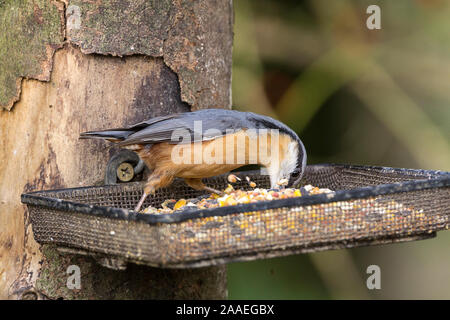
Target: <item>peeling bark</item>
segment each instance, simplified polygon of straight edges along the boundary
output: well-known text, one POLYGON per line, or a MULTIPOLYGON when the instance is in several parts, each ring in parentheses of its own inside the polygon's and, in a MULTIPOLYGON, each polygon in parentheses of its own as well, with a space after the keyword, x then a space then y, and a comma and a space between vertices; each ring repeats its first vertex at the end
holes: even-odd
MULTIPOLYGON (((20 204, 20 194, 27 191, 93 185, 103 180, 108 158, 118 150, 106 142, 92 140, 78 140, 79 133, 87 130, 126 125, 159 115, 187 111, 189 107, 180 100, 180 90, 176 75, 165 65, 161 58, 138 56, 119 58, 92 54, 88 55, 82 54, 78 48, 68 45, 57 51, 54 58, 54 67, 50 81, 23 80, 23 90, 21 99, 12 111, 0 113, 0 228, 0 298, 21 298, 24 293, 27 297, 70 298, 85 299, 97 297, 116 298, 128 296, 134 298, 157 297, 163 291, 153 291, 145 284, 139 292, 133 291, 137 284, 132 281, 150 280, 156 283, 166 274, 164 283, 159 285, 161 290, 163 286, 185 288, 177 292, 167 292, 162 297, 187 298, 194 297, 191 291, 198 287, 195 279, 201 278, 202 271, 192 271, 192 280, 175 275, 176 271, 164 273, 141 267, 130 267, 141 275, 132 277, 125 271, 115 273, 102 268, 89 258, 61 256, 52 250, 43 253, 33 237, 25 206, 20 204), (65 284, 67 265, 75 259, 86 276, 85 289, 77 293, 67 289, 65 284), (89 279, 95 279, 95 284, 89 285, 89 279), (29 293, 30 288, 39 290, 29 293), (58 258, 59 263, 51 259, 58 258), (144 286, 148 292, 144 293, 144 286)), ((203 276, 210 275, 199 292, 208 292, 214 298, 218 293, 224 299, 226 278, 224 274, 225 267, 210 268, 203 276), (214 295, 210 283, 221 283, 214 295)), ((188 271, 180 271, 181 276, 188 271)), ((197 293, 202 298, 208 297, 197 293)))
POLYGON ((231 0, 201 0, 197 1, 179 0, 144 0, 134 1, 112 0, 65 0, 65 10, 61 2, 48 3, 44 0, 38 1, 33 12, 28 12, 31 6, 28 1, 23 0, 18 10, 21 14, 25 13, 28 20, 33 19, 33 31, 30 35, 21 28, 25 22, 21 19, 16 21, 13 15, 8 13, 11 5, 6 5, 0 9, 1 24, 0 47, 4 41, 6 50, 0 52, 0 71, 5 71, 0 79, 0 84, 4 84, 5 90, 0 91, 0 106, 10 110, 14 102, 19 99, 21 78, 31 78, 45 81, 49 80, 54 50, 62 46, 65 36, 65 42, 77 45, 84 54, 98 54, 115 56, 142 55, 154 57, 162 57, 165 63, 178 75, 181 91, 181 99, 192 107, 192 110, 204 108, 231 108, 231 94, 222 95, 222 88, 231 86, 232 31, 233 19, 232 4, 231 0), (16 36, 18 41, 10 42, 6 40, 16 36), (16 64, 6 57, 14 57, 16 64), (11 23, 14 27, 8 28, 11 23))
POLYGON ((78 134, 83 131, 122 126, 156 116, 202 108, 219 107, 230 108, 232 29, 232 1, 138 0, 134 1, 102 0, 77 1, 20 0, 0 2, 0 106, 9 111, 0 111, 0 253, 0 299, 111 298, 226 298, 226 267, 191 270, 177 270, 167 271, 136 266, 130 266, 135 275, 105 270, 89 258, 61 255, 52 248, 43 249, 33 240, 31 227, 25 207, 20 202, 20 194, 32 190, 84 186, 102 183, 108 158, 118 150, 101 141, 78 141, 78 134), (89 284, 81 292, 69 291, 64 285, 67 263, 78 262, 89 284), (153 283, 153 291, 142 281, 153 283))
POLYGON ((21 91, 21 83, 23 78, 31 78, 43 81, 49 81, 52 65, 52 57, 55 51, 63 45, 64 33, 60 26, 64 15, 61 4, 45 0, 22 0, 20 1, 9 1, 0 5, 0 107, 10 110, 15 102, 19 100, 21 91))
POLYGON ((183 1, 179 0, 149 1, 131 1, 109 0, 92 2, 70 0, 68 6, 75 6, 80 14, 76 28, 68 29, 67 34, 68 41, 77 44, 84 53, 94 53, 118 56, 132 55, 137 53, 155 57, 163 57, 166 64, 179 75, 182 100, 192 106, 193 109, 210 108, 231 108, 231 96, 222 94, 222 88, 231 86, 231 60, 233 12, 231 0, 219 0, 183 1))

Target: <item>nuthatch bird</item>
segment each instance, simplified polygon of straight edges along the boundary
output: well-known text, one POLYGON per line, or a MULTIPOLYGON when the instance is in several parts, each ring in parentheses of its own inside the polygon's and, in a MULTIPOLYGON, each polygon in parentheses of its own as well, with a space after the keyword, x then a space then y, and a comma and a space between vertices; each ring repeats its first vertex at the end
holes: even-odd
POLYGON ((154 193, 157 189, 170 185, 175 177, 183 178, 188 185, 197 190, 203 190, 220 194, 220 192, 203 184, 202 178, 220 175, 248 164, 258 164, 266 168, 269 175, 272 188, 278 188, 277 182, 286 178, 289 187, 296 186, 302 177, 306 164, 306 152, 303 144, 295 132, 284 124, 272 118, 254 113, 220 109, 205 109, 197 111, 157 117, 127 127, 82 133, 79 138, 99 138, 114 142, 122 147, 135 151, 151 171, 145 186, 143 195, 135 209, 138 212, 147 196, 154 193))

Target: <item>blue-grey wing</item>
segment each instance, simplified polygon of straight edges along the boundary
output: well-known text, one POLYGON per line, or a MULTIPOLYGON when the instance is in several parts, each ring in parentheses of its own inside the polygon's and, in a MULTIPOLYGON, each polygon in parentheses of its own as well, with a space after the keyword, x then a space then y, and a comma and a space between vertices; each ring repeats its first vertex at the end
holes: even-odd
POLYGON ((138 130, 130 135, 120 143, 120 145, 143 144, 151 144, 165 142, 173 143, 188 142, 185 138, 188 137, 190 142, 194 142, 214 139, 228 133, 248 128, 252 125, 247 119, 247 113, 229 110, 219 109, 206 109, 193 112, 183 113, 155 121, 150 120, 142 122, 129 128, 138 130))

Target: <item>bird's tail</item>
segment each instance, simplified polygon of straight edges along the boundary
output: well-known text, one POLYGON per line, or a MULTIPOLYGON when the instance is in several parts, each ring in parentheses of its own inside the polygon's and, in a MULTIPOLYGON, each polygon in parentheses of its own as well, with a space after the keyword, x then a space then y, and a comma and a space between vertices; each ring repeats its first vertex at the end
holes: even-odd
POLYGON ((103 139, 111 141, 122 141, 128 137, 129 135, 133 133, 134 132, 129 130, 123 129, 106 129, 108 130, 96 131, 90 131, 81 133, 79 138, 82 139, 103 139))

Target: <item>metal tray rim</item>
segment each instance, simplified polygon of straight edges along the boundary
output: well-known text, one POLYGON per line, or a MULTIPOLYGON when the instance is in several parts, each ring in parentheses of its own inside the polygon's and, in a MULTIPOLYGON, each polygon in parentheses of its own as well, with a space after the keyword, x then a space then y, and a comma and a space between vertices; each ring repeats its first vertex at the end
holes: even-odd
MULTIPOLYGON (((349 190, 340 190, 333 193, 308 196, 297 198, 284 199, 245 204, 199 210, 186 210, 170 214, 162 214, 158 215, 142 214, 127 209, 92 205, 50 197, 43 196, 42 194, 61 191, 90 189, 96 186, 72 188, 37 191, 21 194, 21 202, 28 205, 42 206, 56 209, 109 218, 143 222, 149 224, 182 222, 187 220, 207 217, 266 210, 286 207, 303 206, 365 198, 376 196, 450 186, 450 172, 430 170, 394 168, 387 167, 334 164, 320 164, 311 166, 314 170, 330 166, 353 169, 378 170, 395 173, 407 173, 428 176, 432 179, 419 179, 402 182, 357 188, 349 190)), ((140 182, 132 184, 143 184, 140 182)))

